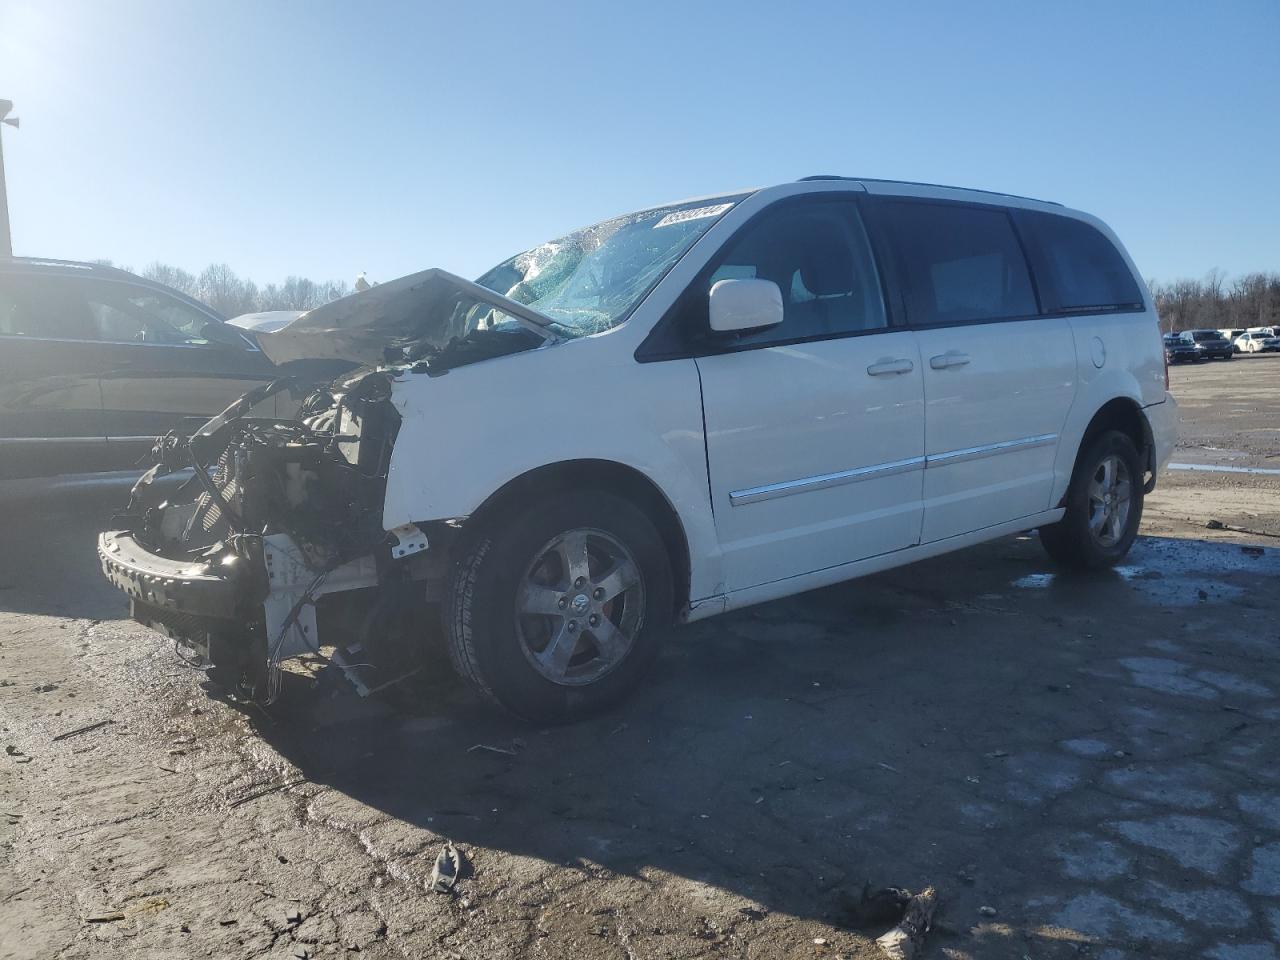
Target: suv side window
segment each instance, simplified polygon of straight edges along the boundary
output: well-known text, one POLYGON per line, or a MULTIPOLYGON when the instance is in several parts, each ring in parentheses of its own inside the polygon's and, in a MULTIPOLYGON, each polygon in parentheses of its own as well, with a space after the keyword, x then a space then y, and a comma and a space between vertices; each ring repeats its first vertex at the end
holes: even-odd
POLYGON ((886 328, 888 323, 879 280, 866 233, 853 200, 784 201, 762 212, 734 237, 690 286, 641 352, 654 356, 670 356, 682 352, 718 352, 840 336, 886 328), (720 279, 769 279, 780 287, 784 309, 784 322, 770 329, 729 335, 710 332, 707 300, 711 287, 720 279))
POLYGON ((1016 215, 1035 265, 1046 309, 1053 311, 1088 312, 1143 309, 1142 294, 1123 258, 1110 240, 1090 224, 1068 217, 1032 211, 1021 211, 1016 215))
POLYGON ((86 302, 79 294, 78 279, 48 275, 20 274, 0 274, 0 335, 40 339, 87 341, 98 339, 93 317, 86 302))
POLYGON ((874 204, 876 220, 896 251, 911 324, 919 326, 1012 319, 1037 315, 1039 311, 1027 264, 1009 214, 1005 210, 964 204, 890 200, 874 204))
POLYGON ((84 280, 85 296, 100 339, 110 342, 141 343, 171 345, 202 345, 209 342, 205 329, 212 324, 217 325, 209 315, 161 292, 123 282, 84 280))

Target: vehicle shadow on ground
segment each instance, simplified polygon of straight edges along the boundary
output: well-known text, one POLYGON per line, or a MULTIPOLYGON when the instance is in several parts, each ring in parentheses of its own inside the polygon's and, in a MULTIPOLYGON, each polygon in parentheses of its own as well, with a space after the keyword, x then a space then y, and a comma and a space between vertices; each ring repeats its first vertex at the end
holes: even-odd
MULTIPOLYGON (((575 724, 545 730, 510 720, 477 703, 446 671, 417 687, 409 712, 381 699, 361 700, 337 685, 326 694, 294 689, 259 732, 309 778, 394 819, 476 849, 498 851, 567 867, 592 864, 614 874, 651 879, 660 871, 720 888, 766 910, 840 921, 842 895, 871 884, 941 888, 956 928, 979 922, 977 908, 1016 891, 1019 904, 1044 871, 1044 830, 1089 829, 1112 811, 1112 798, 1095 788, 1109 756, 1087 762, 1061 745, 1078 737, 1125 742, 1116 712, 1150 693, 1134 688, 1116 658, 1149 655, 1219 603, 1254 605, 1257 586, 1280 572, 1280 553, 1204 541, 1143 538, 1120 570, 1073 577, 1049 568, 1032 534, 676 629, 649 685, 615 711, 575 724)), ((1213 705, 1202 719, 1206 729, 1235 719, 1213 705)))
POLYGON ((102 576, 96 552, 97 534, 108 527, 112 514, 128 503, 130 483, 121 481, 62 488, 51 478, 43 488, 40 481, 25 481, 21 492, 3 491, 0 501, 0 611, 92 619, 110 619, 128 616, 128 599, 102 576))

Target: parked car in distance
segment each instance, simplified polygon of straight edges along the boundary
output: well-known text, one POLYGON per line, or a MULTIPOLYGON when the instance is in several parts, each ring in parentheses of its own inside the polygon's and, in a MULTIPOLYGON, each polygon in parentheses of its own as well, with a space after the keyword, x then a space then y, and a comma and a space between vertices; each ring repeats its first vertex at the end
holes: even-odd
POLYGON ((1280 339, 1269 332, 1260 332, 1246 331, 1236 339, 1235 346, 1241 353, 1250 354, 1266 352, 1280 352, 1280 339))
POLYGON ((1242 328, 1219 328, 1217 332, 1224 338, 1233 344, 1236 338, 1246 331, 1242 328))
POLYGON ((242 423, 235 411, 209 422, 185 447, 194 462, 209 466, 207 487, 177 498, 140 484, 124 527, 101 534, 98 551, 107 577, 132 597, 134 618, 177 638, 241 696, 270 699, 278 688, 281 659, 354 637, 369 657, 399 629, 401 642, 426 644, 434 596, 454 666, 483 695, 531 721, 559 721, 614 704, 639 681, 671 625, 798 593, 1033 528, 1057 563, 1090 570, 1120 562, 1135 539, 1144 501, 1170 457, 1177 429, 1155 310, 1134 266, 1103 222, 1057 204, 980 191, 877 180, 826 177, 672 204, 611 219, 513 256, 473 282, 433 268, 327 304, 259 340, 275 362, 341 357, 365 369, 317 388, 294 421, 242 423))
POLYGON ((243 314, 232 318, 227 323, 253 333, 269 333, 280 329, 302 315, 306 311, 292 310, 277 310, 243 314))
POLYGON ((20 257, 0 259, 0 479, 129 468, 148 452, 157 436, 188 422, 195 428, 251 388, 276 377, 276 369, 251 340, 204 305, 169 288, 115 268, 88 263, 20 257))
POLYGON ((1203 351, 1195 341, 1180 334, 1165 334, 1163 338, 1164 351, 1167 362, 1172 364, 1198 362, 1207 359, 1203 351))
POLYGON ((1206 359, 1214 359, 1229 360, 1233 359, 1234 353, 1232 342, 1224 337, 1216 330, 1201 329, 1186 332, 1184 336, 1189 337, 1199 348, 1206 359))

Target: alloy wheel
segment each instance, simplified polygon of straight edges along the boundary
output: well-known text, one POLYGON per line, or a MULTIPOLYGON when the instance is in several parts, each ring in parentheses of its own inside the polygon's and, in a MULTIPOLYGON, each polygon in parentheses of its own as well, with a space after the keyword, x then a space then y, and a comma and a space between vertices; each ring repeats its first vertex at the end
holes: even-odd
POLYGON ((620 664, 630 652, 643 623, 644 583, 639 565, 624 544, 610 534, 599 529, 574 529, 554 537, 539 550, 521 578, 516 598, 516 628, 522 651, 536 670, 546 679, 561 685, 582 685, 596 682, 620 664))
POLYGON ((1128 465, 1122 457, 1112 454, 1103 458, 1096 467, 1089 485, 1089 529, 1096 542, 1104 548, 1114 547, 1124 537, 1131 506, 1132 481, 1128 465))

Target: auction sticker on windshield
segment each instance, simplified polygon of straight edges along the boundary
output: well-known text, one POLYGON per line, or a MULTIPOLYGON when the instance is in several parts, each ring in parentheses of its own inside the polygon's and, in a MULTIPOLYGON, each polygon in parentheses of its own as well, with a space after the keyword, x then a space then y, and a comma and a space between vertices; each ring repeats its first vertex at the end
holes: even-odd
POLYGON ((654 229, 698 219, 718 216, 732 208, 732 202, 677 211, 666 215, 654 224, 654 229))

